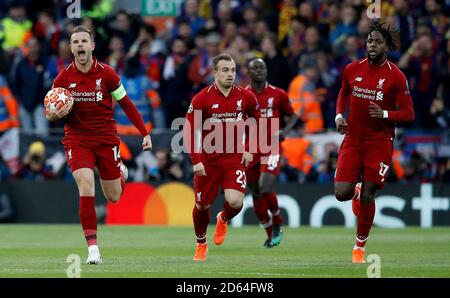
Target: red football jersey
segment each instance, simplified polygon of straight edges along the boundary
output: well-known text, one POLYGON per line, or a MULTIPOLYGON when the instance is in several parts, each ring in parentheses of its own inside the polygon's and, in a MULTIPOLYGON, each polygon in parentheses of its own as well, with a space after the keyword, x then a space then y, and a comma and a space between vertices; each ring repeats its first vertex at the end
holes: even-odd
POLYGON ((244 149, 245 133, 245 129, 235 128, 238 127, 243 128, 245 124, 244 122, 248 117, 257 118, 258 103, 254 95, 250 92, 234 84, 230 92, 227 97, 217 88, 214 83, 201 91, 193 98, 186 116, 186 121, 190 126, 185 126, 184 133, 184 142, 190 156, 193 164, 199 163, 219 165, 221 164, 240 163, 244 149), (220 129, 215 125, 223 125, 220 129), (197 133, 201 128, 201 136, 197 133), (202 145, 199 152, 200 140, 202 145), (212 137, 212 132, 217 138, 212 137))
POLYGON ((394 122, 412 121, 414 118, 414 114, 412 102, 406 77, 398 67, 393 63, 387 60, 379 66, 373 66, 368 63, 368 59, 367 58, 348 64, 343 73, 342 86, 338 98, 336 110, 336 114, 343 113, 350 104, 350 111, 348 121, 348 125, 346 134, 362 138, 394 137, 395 129, 394 122), (369 102, 375 103, 388 112, 388 118, 372 118, 369 114, 369 102))
MULTIPOLYGON (((272 137, 271 129, 273 121, 276 121, 278 125, 278 129, 281 129, 281 125, 280 118, 292 115, 294 112, 288 96, 285 91, 281 89, 269 84, 266 82, 265 88, 260 93, 253 89, 251 85, 246 86, 245 89, 251 91, 256 97, 259 105, 258 114, 259 118, 267 118, 267 131, 265 128, 266 136, 266 144, 270 144, 270 141, 272 137)), ((280 142, 278 150, 280 150, 281 144, 280 142)), ((258 123, 263 124, 259 119, 258 123)), ((271 154, 268 152, 261 152, 266 153, 271 154)))
POLYGON ((120 78, 111 67, 98 61, 94 57, 94 62, 90 70, 86 74, 79 71, 74 62, 61 71, 54 81, 53 87, 62 87, 70 91, 74 99, 74 105, 72 111, 68 114, 64 128, 66 141, 95 141, 106 142, 116 140, 116 127, 113 115, 113 99, 111 93, 117 89, 120 85, 120 78))

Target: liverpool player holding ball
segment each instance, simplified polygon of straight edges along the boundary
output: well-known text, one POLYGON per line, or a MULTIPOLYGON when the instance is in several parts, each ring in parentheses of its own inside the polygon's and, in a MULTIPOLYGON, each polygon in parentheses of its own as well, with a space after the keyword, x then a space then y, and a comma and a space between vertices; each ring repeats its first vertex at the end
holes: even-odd
POLYGON ((376 190, 383 187, 385 176, 391 164, 395 131, 394 122, 411 122, 414 118, 414 112, 406 78, 396 65, 387 59, 387 51, 395 48, 392 33, 381 24, 375 24, 371 26, 366 45, 367 53, 367 58, 353 62, 346 67, 343 74, 342 85, 338 98, 335 119, 337 131, 342 134, 346 134, 340 148, 334 186, 336 198, 340 201, 352 200, 353 211, 358 218, 357 224, 356 243, 353 249, 352 258, 352 263, 365 263, 364 252, 365 247, 373 221, 375 212, 375 204, 374 199, 376 190), (342 115, 350 107, 348 122, 342 115))
POLYGON ((62 141, 65 149, 67 162, 70 167, 78 188, 80 199, 80 219, 84 235, 88 245, 88 253, 87 264, 101 264, 102 260, 97 243, 97 219, 95 209, 95 193, 94 166, 98 169, 101 184, 105 197, 112 202, 117 202, 124 190, 127 170, 121 161, 119 148, 120 140, 117 135, 115 122, 113 116, 113 99, 123 108, 126 114, 143 136, 143 150, 150 150, 152 146, 151 138, 145 128, 142 118, 126 93, 119 77, 111 67, 98 61, 92 54, 95 47, 92 33, 86 27, 78 26, 73 29, 70 39, 71 52, 74 56, 74 61, 58 75, 54 82, 53 87, 61 87, 69 90, 75 101, 71 112, 63 104, 54 112, 46 110, 46 117, 50 122, 65 117, 65 135, 62 141))

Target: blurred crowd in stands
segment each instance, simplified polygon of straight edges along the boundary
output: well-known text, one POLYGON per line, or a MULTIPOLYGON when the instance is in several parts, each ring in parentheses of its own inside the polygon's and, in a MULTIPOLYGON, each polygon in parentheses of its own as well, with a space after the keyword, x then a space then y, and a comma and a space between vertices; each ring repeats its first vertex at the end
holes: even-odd
MULTIPOLYGON (((0 7, 0 178, 45 179, 71 175, 64 171, 45 171, 45 147, 48 138, 61 136, 64 122, 47 123, 43 111, 43 99, 57 74, 72 61, 69 45, 69 33, 73 27, 82 24, 95 32, 95 56, 113 67, 120 75, 125 88, 139 110, 147 126, 155 134, 170 129, 173 119, 184 117, 193 94, 213 82, 212 57, 224 51, 233 55, 238 65, 237 84, 245 86, 250 82, 247 70, 248 59, 259 57, 265 59, 268 69, 268 82, 286 91, 302 123, 284 143, 283 169, 279 180, 287 181, 331 183, 341 137, 334 133, 335 104, 340 85, 340 75, 347 64, 365 56, 365 42, 371 21, 367 13, 367 6, 378 2, 382 21, 398 32, 398 49, 388 56, 407 74, 416 113, 415 122, 400 128, 389 181, 417 182, 432 181, 450 182, 450 148, 448 134, 450 121, 450 0, 387 0, 375 1, 353 0, 186 0, 180 2, 179 15, 167 19, 163 28, 141 13, 141 1, 121 1, 115 0, 81 1, 81 18, 67 18, 67 10, 72 1, 42 0, 1 0, 0 7), (29 151, 19 155, 11 152, 11 140, 20 135, 31 135, 44 143, 31 144, 29 151), (43 163, 37 159, 43 155, 43 163)), ((147 165, 134 180, 165 181, 191 179, 187 157, 177 155, 167 148, 149 154, 143 163, 136 163, 132 156, 128 160, 129 165, 147 165)), ((115 113, 119 135, 140 135, 118 106, 115 113)), ((54 160, 64 159, 61 153, 54 160)), ((122 153, 128 149, 124 142, 122 153)))

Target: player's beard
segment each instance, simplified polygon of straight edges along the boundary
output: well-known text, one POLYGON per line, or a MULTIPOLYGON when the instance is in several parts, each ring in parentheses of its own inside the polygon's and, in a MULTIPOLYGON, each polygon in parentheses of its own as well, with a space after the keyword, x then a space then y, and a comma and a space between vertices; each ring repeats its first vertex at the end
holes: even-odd
POLYGON ((367 56, 368 60, 370 61, 372 65, 377 65, 381 63, 386 57, 385 53, 383 52, 378 53, 372 58, 368 51, 367 56))
POLYGON ((233 84, 234 80, 231 81, 225 80, 222 82, 220 82, 221 87, 226 90, 230 89, 233 84))

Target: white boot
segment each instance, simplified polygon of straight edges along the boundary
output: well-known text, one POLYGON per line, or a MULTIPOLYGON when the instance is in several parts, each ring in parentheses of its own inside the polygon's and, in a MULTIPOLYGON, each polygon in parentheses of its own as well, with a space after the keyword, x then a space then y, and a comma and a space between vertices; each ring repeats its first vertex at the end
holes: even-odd
POLYGON ((92 245, 88 247, 88 257, 86 261, 86 265, 87 264, 99 265, 102 264, 102 259, 100 254, 99 249, 97 245, 92 245))

